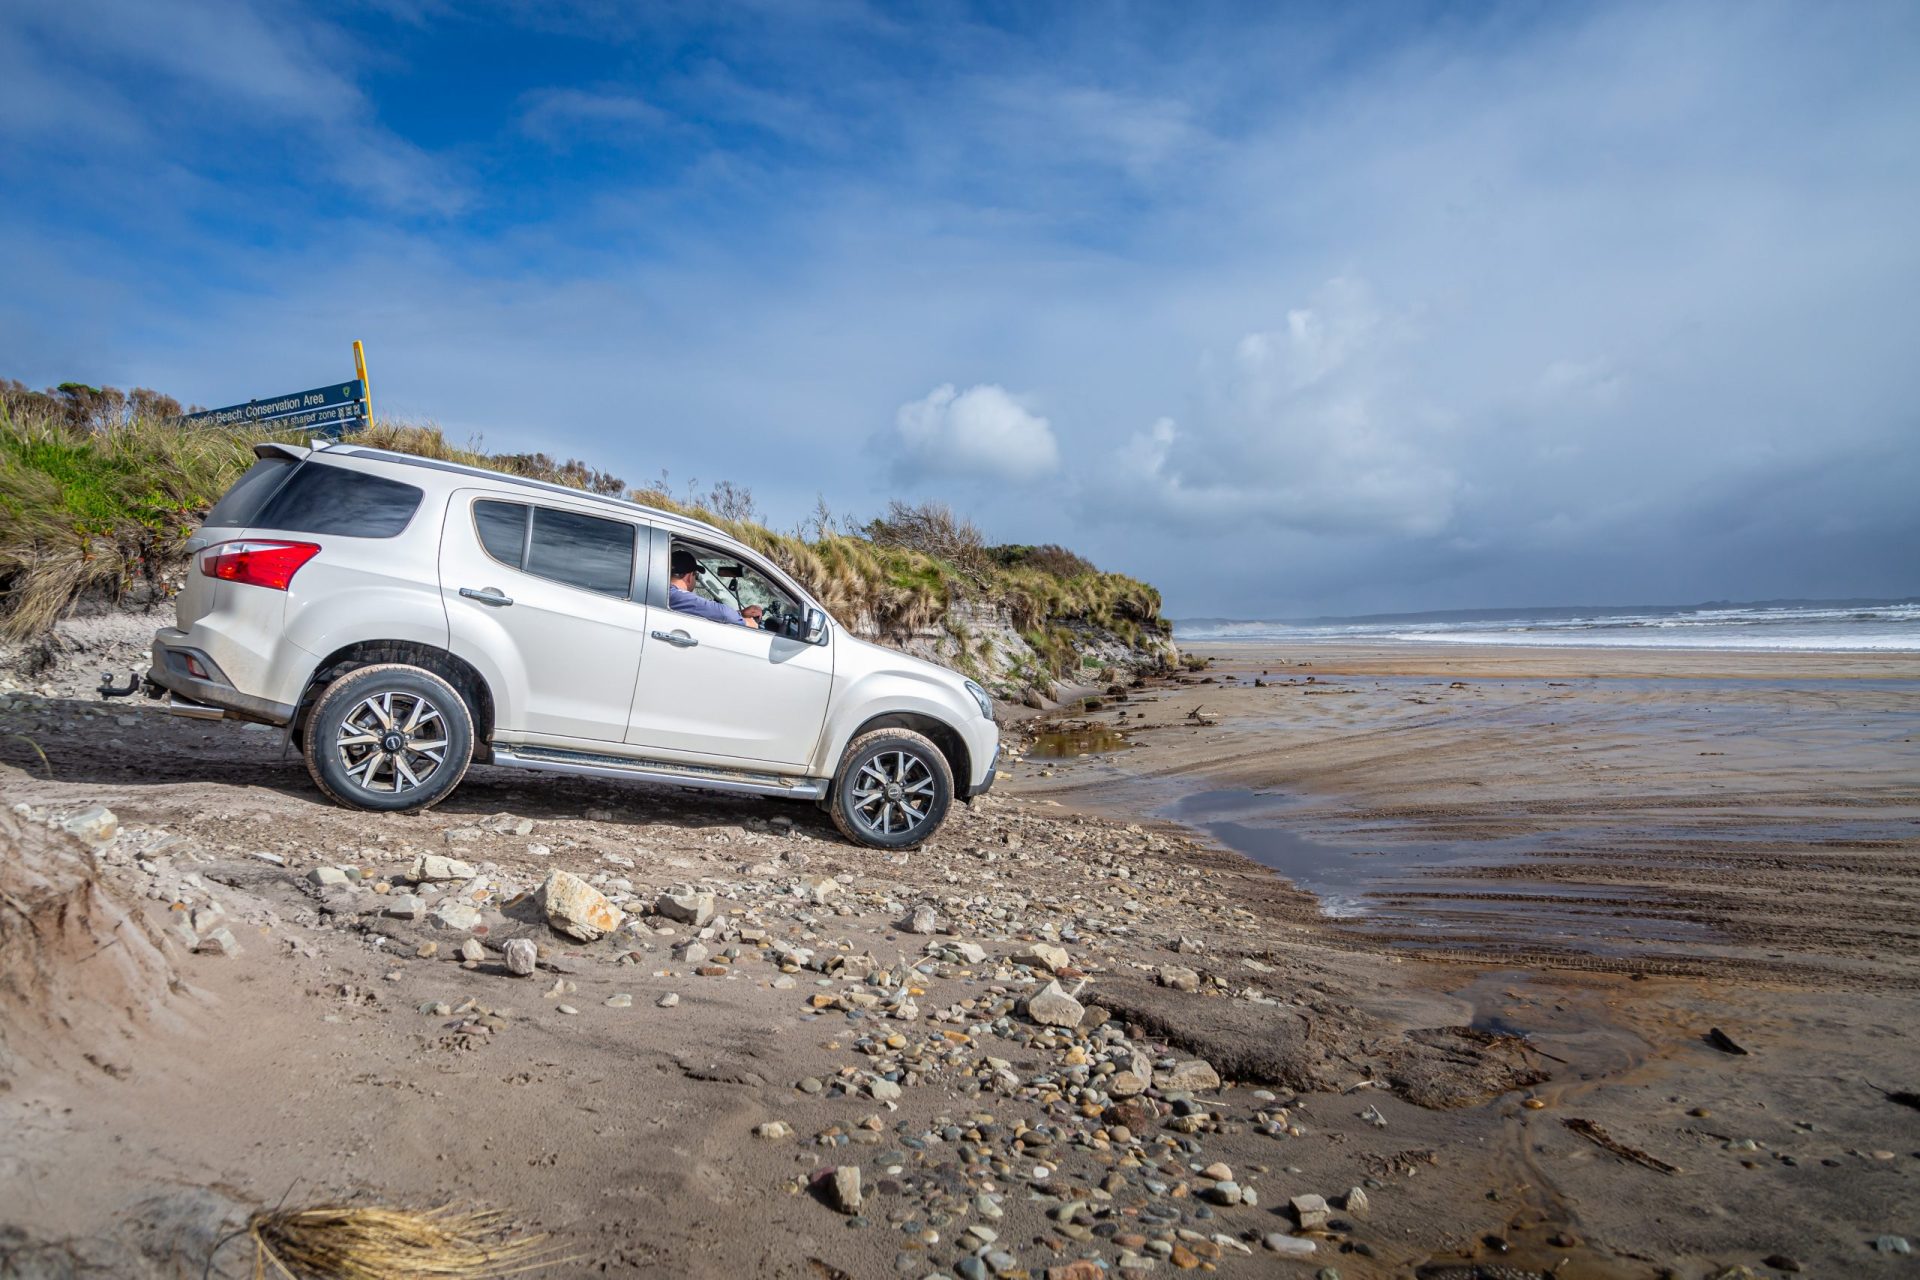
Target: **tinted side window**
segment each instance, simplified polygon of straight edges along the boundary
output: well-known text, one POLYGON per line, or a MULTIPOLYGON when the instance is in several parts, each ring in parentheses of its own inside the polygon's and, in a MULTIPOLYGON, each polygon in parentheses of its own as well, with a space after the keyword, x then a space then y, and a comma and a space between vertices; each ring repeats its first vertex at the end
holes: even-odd
POLYGON ((542 507, 533 509, 532 534, 525 571, 575 586, 622 598, 629 597, 633 569, 635 525, 542 507))
POLYGON ((411 485, 309 460, 273 497, 252 524, 256 527, 280 531, 376 538, 395 537, 404 530, 423 499, 423 490, 411 485))
POLYGON ((526 527, 529 509, 525 504, 482 500, 474 503, 474 516, 477 532, 484 548, 491 557, 517 569, 522 567, 526 527))
POLYGON ((238 480, 210 511, 204 523, 208 527, 244 527, 253 523, 256 515, 298 464, 294 459, 275 456, 260 459, 238 480))

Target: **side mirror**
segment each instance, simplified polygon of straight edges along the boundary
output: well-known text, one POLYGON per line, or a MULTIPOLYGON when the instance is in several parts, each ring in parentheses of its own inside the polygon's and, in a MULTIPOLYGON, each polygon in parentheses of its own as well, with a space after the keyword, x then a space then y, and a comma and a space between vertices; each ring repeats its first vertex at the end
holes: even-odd
POLYGON ((812 644, 825 644, 828 636, 828 618, 824 611, 818 608, 811 607, 807 610, 806 619, 805 641, 812 644))

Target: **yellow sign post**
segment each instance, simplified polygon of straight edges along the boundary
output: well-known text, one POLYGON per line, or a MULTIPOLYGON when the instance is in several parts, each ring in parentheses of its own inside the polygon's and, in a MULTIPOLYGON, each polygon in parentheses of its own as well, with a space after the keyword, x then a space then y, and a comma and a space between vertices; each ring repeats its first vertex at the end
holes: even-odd
POLYGON ((365 402, 365 425, 370 428, 372 423, 370 383, 368 377, 363 347, 361 341, 357 339, 352 343, 357 376, 362 385, 365 402))

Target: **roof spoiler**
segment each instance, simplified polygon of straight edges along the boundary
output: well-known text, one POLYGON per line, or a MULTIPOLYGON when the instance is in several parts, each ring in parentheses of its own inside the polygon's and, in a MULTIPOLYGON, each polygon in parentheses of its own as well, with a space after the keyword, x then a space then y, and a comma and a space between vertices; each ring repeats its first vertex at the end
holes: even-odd
POLYGON ((312 450, 302 447, 276 442, 262 442, 253 445, 253 452, 257 458, 280 457, 296 461, 304 460, 312 450))

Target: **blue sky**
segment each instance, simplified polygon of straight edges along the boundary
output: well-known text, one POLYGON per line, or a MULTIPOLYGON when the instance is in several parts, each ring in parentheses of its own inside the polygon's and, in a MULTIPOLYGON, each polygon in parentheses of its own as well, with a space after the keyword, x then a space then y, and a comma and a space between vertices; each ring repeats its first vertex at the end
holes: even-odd
POLYGON ((628 478, 743 482, 784 527, 815 505, 864 516, 893 496, 947 499, 1002 541, 1060 541, 1161 586, 1175 615, 1291 616, 1400 609, 1920 592, 1920 235, 1920 10, 1909 4, 1419 5, 332 4, 14 0, 0 29, 1 376, 147 385, 211 405, 337 378, 355 336, 368 344, 378 407, 499 448, 576 455, 628 478))

